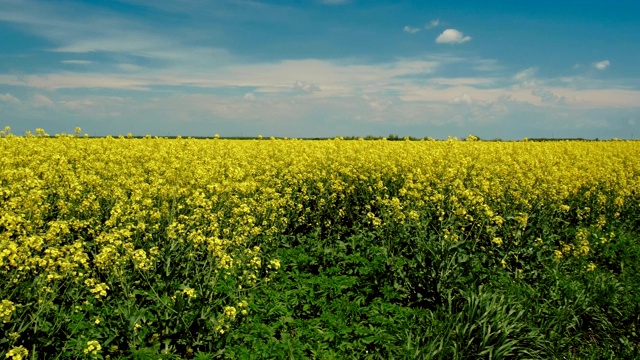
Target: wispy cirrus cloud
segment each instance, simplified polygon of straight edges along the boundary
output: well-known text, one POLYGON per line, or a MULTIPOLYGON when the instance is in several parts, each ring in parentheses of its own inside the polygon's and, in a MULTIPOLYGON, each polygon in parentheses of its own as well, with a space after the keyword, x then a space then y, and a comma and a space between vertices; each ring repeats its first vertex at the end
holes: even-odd
POLYGON ((3 94, 0 94, 0 101, 13 104, 20 104, 21 102, 19 99, 11 94, 7 93, 3 94))
POLYGON ((50 108, 54 106, 54 102, 46 96, 38 94, 33 96, 32 101, 33 105, 38 108, 40 108, 45 107, 50 108))
POLYGON ((403 31, 410 34, 415 34, 417 33, 422 29, 418 28, 412 27, 408 25, 406 25, 405 27, 404 25, 403 31))
POLYGON ((346 96, 359 89, 383 89, 385 84, 406 83, 408 77, 433 74, 445 62, 441 60, 421 59, 401 59, 390 62, 373 64, 313 59, 295 60, 230 65, 217 69, 209 69, 205 71, 194 71, 182 67, 152 68, 142 68, 134 72, 127 71, 107 72, 63 72, 40 75, 14 75, 0 74, 0 84, 51 90, 93 88, 149 91, 156 86, 165 86, 195 88, 213 88, 252 87, 261 92, 276 93, 289 93, 293 86, 304 93, 311 93, 321 96, 346 96))
POLYGON ((36 89, 45 89, 53 91, 60 89, 98 89, 137 90, 148 90, 148 84, 152 82, 152 79, 148 79, 137 78, 120 74, 88 73, 64 73, 60 72, 43 75, 14 75, 0 74, 0 84, 14 86, 18 86, 36 89))
MULTIPOLYGON (((348 98, 365 94, 388 97, 391 92, 402 101, 414 102, 449 103, 463 94, 470 96, 474 102, 490 102, 503 97, 516 101, 544 107, 559 105, 593 107, 604 106, 635 107, 640 101, 640 91, 633 89, 619 89, 606 82, 600 82, 597 88, 593 88, 594 83, 586 79, 581 80, 582 85, 564 78, 542 79, 537 77, 537 68, 533 67, 522 70, 510 76, 484 77, 445 77, 437 75, 449 66, 464 64, 470 68, 485 63, 480 59, 469 59, 440 56, 435 58, 399 59, 391 62, 370 64, 313 59, 232 65, 205 73, 191 72, 179 68, 156 69, 137 68, 134 72, 128 71, 105 73, 54 73, 42 75, 0 75, 0 84, 53 91, 60 89, 106 89, 151 92, 158 87, 177 93, 185 91, 192 92, 207 89, 222 91, 245 88, 252 89, 246 100, 256 100, 257 96, 267 95, 272 101, 277 97, 301 96, 327 99, 348 98)), ((52 106, 45 99, 38 103, 43 106, 52 106)))
MULTIPOLYGON (((72 7, 65 7, 55 3, 32 0, 19 1, 8 0, 0 16, 0 20, 22 29, 27 32, 47 40, 53 44, 47 51, 74 54, 94 54, 101 53, 110 58, 140 58, 169 63, 181 62, 190 66, 212 66, 231 61, 231 57, 226 50, 210 46, 197 45, 188 39, 196 37, 192 32, 165 29, 161 24, 149 23, 122 14, 80 3, 74 3, 72 7), (77 11, 84 14, 82 19, 78 19, 77 11)), ((68 59, 60 61, 64 64, 75 65, 89 65, 91 60, 68 59)))
POLYGON ((528 86, 532 84, 534 80, 534 76, 538 70, 536 67, 531 67, 524 70, 517 72, 513 77, 514 80, 522 83, 528 86))
POLYGON ((442 25, 443 23, 439 20, 441 19, 434 19, 427 23, 425 26, 426 29, 431 29, 442 25))
POLYGON ((85 60, 81 60, 71 59, 69 60, 63 60, 59 61, 63 64, 78 65, 88 65, 93 63, 93 61, 85 60))

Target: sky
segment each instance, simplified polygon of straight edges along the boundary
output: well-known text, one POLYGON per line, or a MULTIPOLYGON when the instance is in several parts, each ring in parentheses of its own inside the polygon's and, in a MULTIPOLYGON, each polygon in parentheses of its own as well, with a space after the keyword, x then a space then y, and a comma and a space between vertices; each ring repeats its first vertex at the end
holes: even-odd
POLYGON ((386 135, 443 138, 473 134, 483 139, 562 138, 640 138, 640 2, 633 0, 604 1, 582 0, 511 0, 385 1, 338 0, 278 1, 256 0, 0 0, 0 129, 9 125, 15 135, 42 128, 49 134, 73 133, 75 126, 92 136, 128 134, 163 136, 258 136, 317 137, 386 135))

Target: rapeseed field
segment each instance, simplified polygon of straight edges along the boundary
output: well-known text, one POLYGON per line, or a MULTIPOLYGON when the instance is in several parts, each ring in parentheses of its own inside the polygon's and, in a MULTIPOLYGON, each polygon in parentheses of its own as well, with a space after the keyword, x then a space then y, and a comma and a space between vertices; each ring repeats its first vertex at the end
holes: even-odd
POLYGON ((636 357, 640 355, 640 191, 640 141, 485 142, 472 137, 465 140, 430 141, 253 139, 245 140, 133 137, 87 138, 77 133, 49 136, 42 130, 17 137, 7 129, 0 134, 0 354, 7 359, 52 358, 199 358, 586 358, 636 357))

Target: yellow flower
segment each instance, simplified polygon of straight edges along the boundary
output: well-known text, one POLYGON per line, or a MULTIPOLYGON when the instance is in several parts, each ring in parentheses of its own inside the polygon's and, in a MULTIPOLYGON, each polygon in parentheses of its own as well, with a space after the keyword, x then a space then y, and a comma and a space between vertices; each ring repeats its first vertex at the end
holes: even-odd
POLYGON ((500 246, 504 243, 503 242, 502 238, 498 237, 497 237, 493 239, 492 242, 493 243, 499 246, 500 246))
POLYGON ((107 290, 109 290, 109 287, 104 283, 98 283, 100 284, 96 284, 94 288, 89 291, 94 294, 95 294, 94 298, 98 299, 101 297, 106 297, 107 295, 107 290))
POLYGON ((237 313, 235 307, 228 306, 224 308, 224 313, 227 318, 235 318, 237 313))
POLYGON ((189 298, 195 298, 196 296, 195 290, 191 288, 185 288, 182 292, 189 298))
POLYGON ((84 353, 87 354, 91 354, 95 355, 101 350, 101 346, 98 341, 94 340, 91 340, 87 342, 87 346, 84 350, 84 353))
POLYGON ((277 259, 272 259, 267 267, 272 268, 272 267, 277 270, 278 269, 281 267, 281 264, 279 260, 277 259))
POLYGON ((561 260, 564 256, 563 257, 563 252, 558 250, 554 250, 554 254, 556 261, 557 261, 561 260))
POLYGON ((590 264, 589 262, 589 264, 585 266, 585 269, 590 272, 591 271, 592 271, 596 269, 596 265, 595 264, 591 262, 590 264))
POLYGON ((29 351, 22 346, 18 346, 13 348, 6 353, 5 358, 9 359, 10 358, 13 360, 22 360, 27 358, 29 351))

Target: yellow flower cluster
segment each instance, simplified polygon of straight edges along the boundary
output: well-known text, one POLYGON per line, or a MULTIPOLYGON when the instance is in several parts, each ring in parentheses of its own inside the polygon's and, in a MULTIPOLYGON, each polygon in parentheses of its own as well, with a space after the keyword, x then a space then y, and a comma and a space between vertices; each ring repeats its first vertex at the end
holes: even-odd
POLYGON ((13 302, 5 299, 0 302, 0 318, 2 319, 3 323, 6 323, 10 321, 11 314, 16 310, 16 307, 13 302))
POLYGON ((227 318, 231 319, 235 319, 237 313, 236 308, 231 306, 228 306, 224 308, 224 313, 227 318))
POLYGON ((107 295, 107 290, 109 290, 109 287, 104 283, 97 283, 97 282, 94 278, 89 278, 84 281, 84 283, 88 288, 89 286, 89 292, 93 294, 96 299, 100 299, 102 297, 106 297, 107 295))
POLYGON ((190 299, 192 299, 196 297, 196 293, 194 289, 190 288, 184 288, 186 289, 182 290, 182 293, 190 299))
POLYGON ((235 305, 237 306, 225 306, 221 315, 217 318, 216 323, 217 324, 214 328, 215 332, 222 335, 230 329, 230 324, 240 315, 244 316, 248 315, 249 311, 248 309, 249 305, 246 300, 242 300, 235 305))
POLYGON ((5 357, 6 359, 17 360, 22 360, 27 358, 29 353, 27 349, 22 346, 18 346, 13 348, 6 353, 5 357))
POLYGON ((83 352, 86 354, 90 354, 97 355, 97 354, 102 348, 99 342, 95 340, 91 340, 87 342, 87 345, 83 352))

